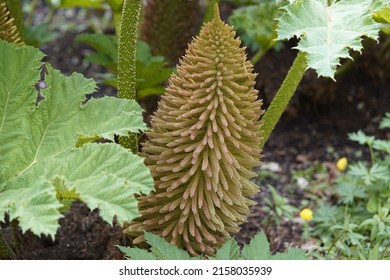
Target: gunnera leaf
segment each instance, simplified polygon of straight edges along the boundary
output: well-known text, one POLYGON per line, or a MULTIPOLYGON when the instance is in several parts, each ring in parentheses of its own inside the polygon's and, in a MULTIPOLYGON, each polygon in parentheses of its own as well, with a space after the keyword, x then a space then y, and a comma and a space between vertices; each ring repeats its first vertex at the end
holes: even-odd
POLYGON ((278 40, 289 39, 295 37, 301 39, 296 49, 307 53, 308 66, 316 71, 320 77, 321 76, 333 78, 341 58, 351 58, 348 50, 361 51, 363 47, 361 42, 363 36, 377 40, 380 24, 373 22, 371 6, 372 7, 374 0, 342 0, 338 1, 316 0, 301 0, 292 2, 291 4, 284 7, 284 14, 279 18, 278 33, 278 40))
POLYGON ((16 26, 14 23, 14 19, 10 16, 10 12, 8 11, 6 3, 0 3, 0 39, 6 41, 10 43, 21 44, 23 44, 23 42, 18 31, 16 26))
POLYGON ((178 248, 176 246, 169 243, 164 239, 158 236, 148 232, 146 232, 145 235, 146 241, 150 246, 150 251, 144 249, 127 247, 117 246, 125 255, 126 259, 139 260, 200 260, 199 256, 195 257, 191 257, 186 251, 178 248))
POLYGON ((245 245, 242 250, 242 258, 246 260, 305 260, 305 254, 304 250, 297 248, 290 248, 285 252, 282 253, 278 252, 274 255, 271 255, 270 250, 270 245, 264 232, 260 231, 253 237, 249 244, 245 245))
POLYGON ((141 39, 150 45, 154 55, 163 55, 171 65, 176 65, 179 59, 184 53, 188 43, 195 34, 198 23, 197 21, 200 9, 199 5, 199 1, 177 0, 149 0, 144 11, 144 19, 141 26, 141 39))
POLYGON ((246 220, 249 208, 254 202, 246 197, 258 192, 258 187, 248 179, 256 175, 250 170, 260 164, 260 152, 259 145, 261 140, 260 129, 261 102, 258 98, 258 91, 254 89, 256 75, 252 73, 253 67, 250 62, 246 60, 245 49, 240 47, 240 40, 235 38, 235 33, 232 27, 221 21, 216 5, 215 17, 212 21, 204 25, 199 36, 194 39, 178 66, 178 73, 171 76, 168 87, 152 120, 152 131, 147 133, 148 139, 142 147, 146 165, 150 168, 155 181, 155 192, 151 195, 141 197, 139 203, 141 218, 134 221, 124 232, 133 236, 135 244, 144 241, 143 232, 148 231, 158 234, 179 247, 184 248, 192 255, 201 254, 212 255, 231 235, 239 230, 239 225, 246 220))
POLYGON ((215 257, 209 257, 209 259, 214 260, 239 260, 240 258, 240 248, 234 238, 230 238, 229 240, 224 243, 222 247, 218 249, 215 255, 215 257))
POLYGON ((44 78, 46 88, 40 91, 41 100, 37 101, 38 93, 34 85, 40 78, 43 54, 39 50, 29 46, 19 46, 0 40, 1 61, 0 66, 0 222, 4 222, 6 212, 10 220, 17 219, 23 231, 30 230, 37 235, 46 234, 54 237, 63 206, 63 199, 78 199, 85 202, 91 210, 99 207, 99 213, 106 222, 112 223, 114 218, 119 223, 129 221, 138 216, 137 201, 134 194, 147 194, 152 190, 153 180, 149 170, 143 163, 143 159, 114 143, 97 144, 89 143, 88 139, 104 138, 108 141, 114 141, 115 135, 124 136, 130 131, 135 133, 146 129, 142 116, 142 108, 133 100, 108 97, 86 101, 86 96, 95 90, 95 81, 84 78, 80 73, 66 77, 46 64, 47 73, 44 78))

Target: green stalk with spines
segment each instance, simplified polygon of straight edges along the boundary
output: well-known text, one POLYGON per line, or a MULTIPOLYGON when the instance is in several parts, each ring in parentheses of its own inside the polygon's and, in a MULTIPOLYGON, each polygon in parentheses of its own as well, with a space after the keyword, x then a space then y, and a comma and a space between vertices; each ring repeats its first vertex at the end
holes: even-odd
MULTIPOLYGON (((119 38, 118 61, 118 97, 134 100, 136 97, 136 44, 138 35, 138 31, 141 9, 141 0, 124 0, 123 4, 119 38)), ((137 136, 135 133, 129 133, 129 137, 120 137, 120 144, 124 147, 130 149, 133 153, 137 153, 138 149, 137 136)))
POLYGON ((295 92, 306 71, 307 67, 306 54, 303 52, 299 52, 293 64, 271 103, 267 110, 262 119, 263 123, 262 132, 263 137, 261 143, 260 148, 262 148, 268 139, 272 131, 276 125, 282 114, 285 110, 288 104, 295 92))

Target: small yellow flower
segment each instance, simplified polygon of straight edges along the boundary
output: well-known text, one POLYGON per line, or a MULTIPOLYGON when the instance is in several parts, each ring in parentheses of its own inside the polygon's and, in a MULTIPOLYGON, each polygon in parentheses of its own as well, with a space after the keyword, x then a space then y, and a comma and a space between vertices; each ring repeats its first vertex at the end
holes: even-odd
POLYGON ((300 213, 300 216, 303 220, 308 221, 310 221, 312 219, 313 215, 313 214, 312 210, 311 210, 307 208, 303 209, 300 213))
POLYGON ((337 161, 336 166, 339 171, 343 171, 346 170, 348 163, 348 161, 346 157, 343 157, 341 158, 337 161))

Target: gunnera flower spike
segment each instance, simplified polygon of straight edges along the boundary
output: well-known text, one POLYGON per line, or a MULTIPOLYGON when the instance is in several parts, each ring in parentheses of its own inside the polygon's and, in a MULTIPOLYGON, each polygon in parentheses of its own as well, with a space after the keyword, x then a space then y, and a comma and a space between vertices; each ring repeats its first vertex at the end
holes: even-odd
POLYGON ((238 232, 240 224, 245 221, 252 201, 246 197, 258 192, 258 187, 248 179, 256 175, 250 170, 260 164, 260 128, 261 102, 258 98, 258 91, 254 89, 256 75, 252 73, 253 67, 250 62, 246 60, 245 49, 240 47, 240 40, 235 38, 235 33, 232 27, 222 22, 216 4, 214 19, 203 26, 198 37, 193 40, 177 68, 178 73, 171 76, 166 92, 158 106, 158 110, 152 118, 152 130, 147 134, 148 139, 143 146, 143 154, 155 180, 155 192, 138 200, 141 217, 132 222, 124 232, 133 237, 133 244, 144 242, 143 232, 148 231, 160 235, 170 242, 186 250, 193 255, 202 254, 211 255, 233 234, 238 232))

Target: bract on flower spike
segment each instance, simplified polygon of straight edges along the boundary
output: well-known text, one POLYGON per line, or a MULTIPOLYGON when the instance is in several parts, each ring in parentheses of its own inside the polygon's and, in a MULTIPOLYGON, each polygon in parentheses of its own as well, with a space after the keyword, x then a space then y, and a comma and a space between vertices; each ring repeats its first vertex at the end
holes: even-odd
POLYGON ((146 165, 150 168, 155 181, 155 192, 147 196, 140 197, 139 206, 141 217, 132 222, 124 232, 133 237, 133 244, 144 242, 143 232, 147 231, 158 234, 170 242, 186 250, 193 255, 203 254, 212 255, 231 235, 239 231, 239 226, 250 212, 249 206, 255 203, 247 197, 260 191, 250 179, 256 175, 251 170, 260 164, 260 130, 261 102, 258 98, 258 91, 254 89, 256 75, 252 73, 253 65, 246 60, 245 49, 240 47, 240 40, 236 39, 234 29, 220 19, 216 4, 214 19, 203 26, 198 37, 193 40, 177 68, 177 74, 172 75, 165 93, 158 106, 158 110, 152 118, 152 130, 147 134, 148 139, 142 147, 146 165))

